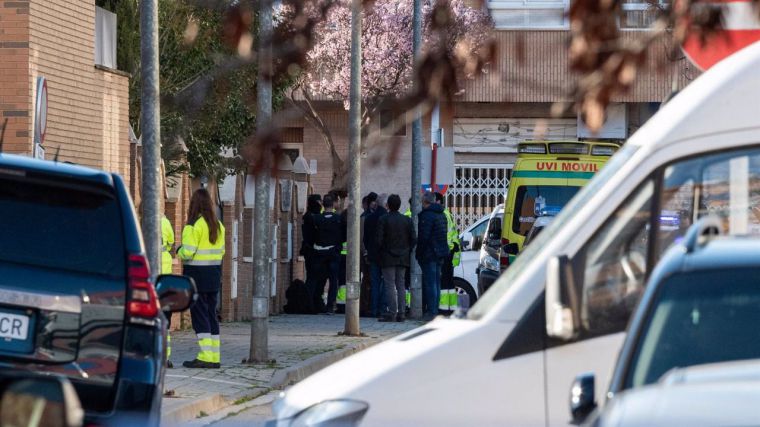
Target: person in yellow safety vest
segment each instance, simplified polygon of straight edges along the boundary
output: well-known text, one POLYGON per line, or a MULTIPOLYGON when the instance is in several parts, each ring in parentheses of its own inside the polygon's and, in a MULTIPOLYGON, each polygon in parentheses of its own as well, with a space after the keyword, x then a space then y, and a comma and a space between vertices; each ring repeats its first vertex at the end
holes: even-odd
POLYGON ((435 192, 436 202, 444 206, 444 212, 447 222, 447 241, 449 246, 450 254, 449 258, 445 260, 441 268, 441 293, 440 297, 439 310, 447 310, 452 311, 456 309, 458 304, 456 292, 453 281, 454 268, 460 264, 461 251, 457 228, 456 224, 450 211, 445 207, 444 198, 441 193, 435 192))
POLYGON ((177 252, 178 256, 183 262, 183 273, 193 278, 197 286, 198 296, 196 303, 191 307, 191 322, 197 337, 200 350, 195 360, 183 362, 183 366, 189 368, 220 368, 220 336, 219 323, 216 312, 217 296, 221 287, 222 261, 225 251, 225 228, 217 218, 209 192, 204 188, 195 191, 191 199, 188 220, 182 232, 182 244, 177 252))
MULTIPOLYGON (((161 274, 172 274, 172 258, 171 251, 173 250, 175 239, 173 228, 168 218, 164 215, 161 220, 162 253, 161 258, 161 274)), ((163 312, 167 320, 167 359, 166 364, 168 368, 173 368, 173 364, 169 359, 171 355, 171 336, 169 332, 171 325, 172 312, 163 312)))

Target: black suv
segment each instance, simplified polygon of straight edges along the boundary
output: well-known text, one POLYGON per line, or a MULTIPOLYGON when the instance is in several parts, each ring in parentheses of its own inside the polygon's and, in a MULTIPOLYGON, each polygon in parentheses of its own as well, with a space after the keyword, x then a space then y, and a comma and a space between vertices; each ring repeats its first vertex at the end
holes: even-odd
POLYGON ((165 367, 166 322, 161 309, 180 311, 188 307, 196 294, 191 279, 180 276, 159 276, 155 288, 152 282, 139 227, 131 200, 123 181, 118 175, 69 164, 38 160, 0 153, 0 350, 0 367, 66 375, 75 387, 85 410, 87 423, 98 425, 158 425, 165 367))
MULTIPOLYGON (((657 383, 667 383, 680 375, 677 371, 694 366, 760 358, 760 240, 746 237, 725 237, 719 235, 725 224, 717 217, 705 217, 692 226, 683 239, 668 250, 653 271, 632 318, 605 397, 614 401, 624 401, 623 397, 657 383)), ((586 418, 595 408, 593 372, 577 376, 571 390, 570 408, 576 424, 585 421, 595 425, 599 422, 599 414, 586 418)), ((638 398, 630 398, 628 402, 632 421, 646 418, 634 414, 638 398)), ((618 425, 621 411, 619 404, 615 417, 602 425, 618 425)), ((689 418, 684 418, 682 425, 688 425, 689 418)))

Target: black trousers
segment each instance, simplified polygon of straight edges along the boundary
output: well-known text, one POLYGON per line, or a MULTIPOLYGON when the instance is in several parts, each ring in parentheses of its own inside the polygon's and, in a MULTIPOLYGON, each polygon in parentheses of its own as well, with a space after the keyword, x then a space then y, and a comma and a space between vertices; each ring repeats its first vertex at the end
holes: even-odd
POLYGON ((454 255, 450 254, 443 259, 443 263, 441 267, 441 289, 454 289, 453 277, 454 273, 453 260, 453 256, 454 255))
POLYGON ((209 333, 212 335, 219 335, 220 331, 219 326, 219 322, 216 314, 217 298, 218 293, 215 291, 213 292, 199 292, 197 300, 191 308, 191 319, 193 328, 196 334, 205 333, 209 333))
POLYGON ((315 256, 316 270, 317 274, 316 293, 321 302, 321 298, 324 291, 324 287, 327 281, 329 281, 329 286, 327 302, 327 309, 330 310, 334 309, 337 295, 338 286, 338 282, 340 274, 340 252, 336 249, 330 249, 332 250, 318 251, 315 256))

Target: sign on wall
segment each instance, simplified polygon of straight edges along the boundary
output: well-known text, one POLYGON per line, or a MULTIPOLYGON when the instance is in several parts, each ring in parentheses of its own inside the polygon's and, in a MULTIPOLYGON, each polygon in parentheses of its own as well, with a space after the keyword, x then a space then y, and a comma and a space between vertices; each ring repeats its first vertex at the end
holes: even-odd
POLYGON ((34 158, 44 159, 44 150, 43 145, 46 134, 47 126, 47 110, 48 100, 47 83, 45 77, 39 76, 37 80, 35 104, 34 131, 34 158))

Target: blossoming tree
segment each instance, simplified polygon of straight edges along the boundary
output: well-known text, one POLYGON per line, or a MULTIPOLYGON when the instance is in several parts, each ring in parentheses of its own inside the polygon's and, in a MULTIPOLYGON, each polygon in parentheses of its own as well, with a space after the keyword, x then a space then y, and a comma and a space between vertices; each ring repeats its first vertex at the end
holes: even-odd
MULTIPOLYGON (((414 87, 412 38, 413 34, 412 0, 377 0, 365 7, 362 32, 362 89, 363 133, 367 134, 370 127, 377 124, 380 109, 386 101, 408 98, 414 87)), ((307 65, 290 89, 289 98, 293 105, 299 108, 307 121, 318 130, 331 154, 333 171, 332 188, 338 190, 345 188, 345 164, 335 146, 331 132, 313 102, 317 98, 343 102, 347 109, 350 83, 350 34, 351 14, 349 1, 337 1, 316 28, 316 40, 307 54, 307 65)), ((490 37, 493 25, 487 10, 464 0, 451 0, 442 6, 445 0, 438 0, 435 7, 423 0, 423 51, 437 51, 457 66, 455 81, 473 77, 474 70, 468 69, 467 58, 486 48, 490 37)), ((395 115, 404 114, 396 108, 395 115)))

